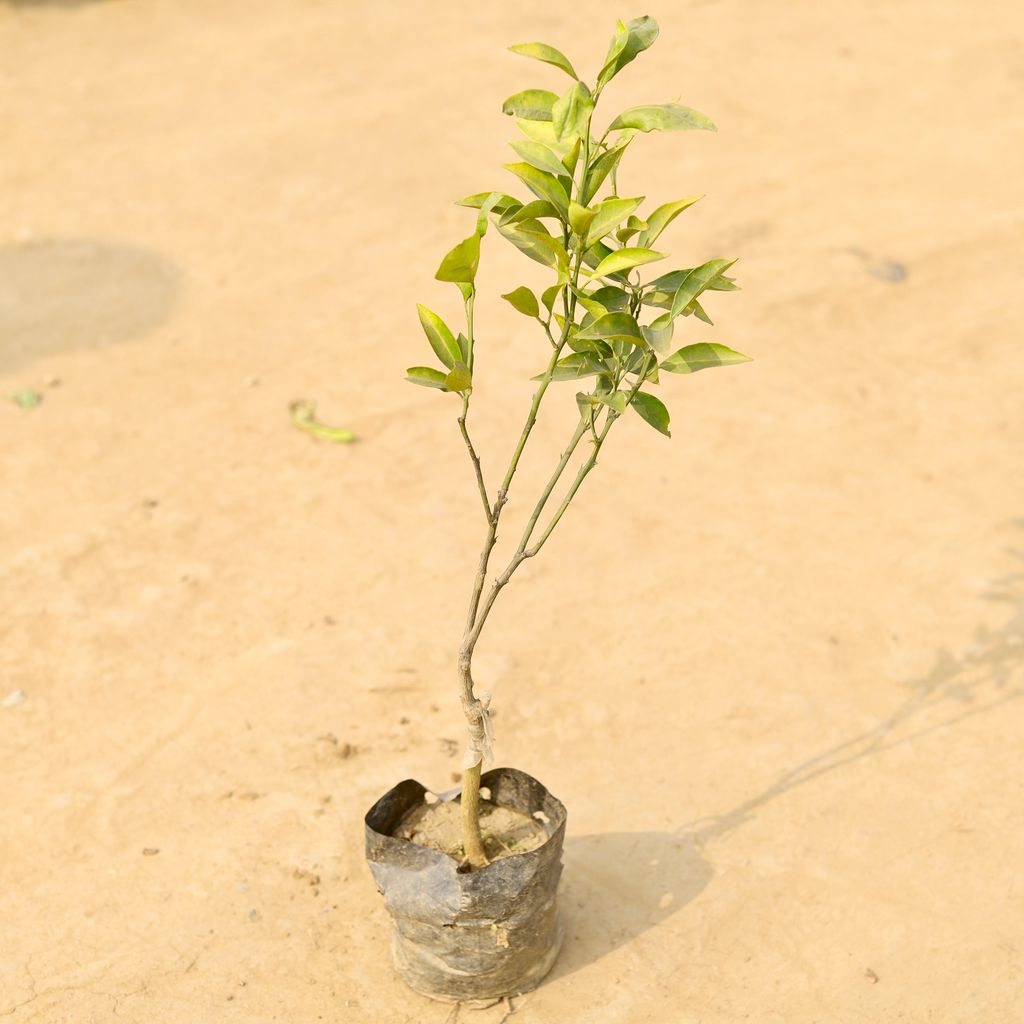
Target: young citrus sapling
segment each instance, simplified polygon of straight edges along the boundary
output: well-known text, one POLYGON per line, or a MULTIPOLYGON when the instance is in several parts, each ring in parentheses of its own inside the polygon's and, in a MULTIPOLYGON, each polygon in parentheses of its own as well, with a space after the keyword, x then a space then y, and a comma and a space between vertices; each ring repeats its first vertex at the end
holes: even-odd
POLYGON ((621 70, 655 42, 659 29, 653 18, 643 17, 618 25, 607 54, 591 86, 582 80, 565 54, 544 43, 516 44, 511 51, 553 66, 573 81, 562 94, 531 87, 509 97, 502 106, 523 135, 510 144, 519 159, 505 166, 533 196, 520 199, 501 191, 481 192, 458 203, 477 210, 475 229, 443 258, 435 278, 456 284, 464 304, 465 328, 456 334, 435 311, 419 306, 419 322, 440 365, 409 368, 409 381, 456 396, 457 421, 473 470, 486 527, 458 657, 460 696, 469 731, 461 803, 464 852, 472 869, 487 865, 479 819, 481 766, 490 751, 489 699, 474 692, 473 653, 496 600, 522 563, 540 553, 596 462, 612 427, 630 408, 658 432, 670 437, 670 413, 656 393, 664 374, 684 374, 748 361, 748 357, 718 342, 698 341, 674 348, 675 327, 688 319, 712 325, 702 301, 708 293, 732 291, 738 287, 727 273, 734 261, 724 258, 650 277, 648 267, 667 256, 653 247, 667 227, 701 196, 679 198, 643 211, 646 197, 618 195, 618 167, 637 136, 654 131, 716 130, 707 116, 675 102, 630 107, 611 119, 603 130, 595 127, 595 115, 603 90, 621 70), (553 276, 540 295, 521 285, 502 295, 518 312, 536 321, 547 352, 546 367, 532 379, 538 382, 523 426, 496 491, 489 490, 468 426, 476 367, 474 307, 481 242, 492 224, 500 235, 553 276), (550 385, 566 381, 587 382, 576 394, 578 421, 530 515, 508 564, 488 585, 488 574, 500 520, 525 448, 550 385), (575 456, 578 461, 570 483, 542 526, 542 515, 575 456))

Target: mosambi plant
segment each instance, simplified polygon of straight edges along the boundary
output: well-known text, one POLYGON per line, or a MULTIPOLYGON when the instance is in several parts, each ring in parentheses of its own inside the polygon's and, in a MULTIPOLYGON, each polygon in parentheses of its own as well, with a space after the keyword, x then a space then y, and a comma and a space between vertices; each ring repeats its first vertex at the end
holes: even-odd
POLYGON ((474 651, 496 599, 521 564, 541 551, 596 462, 613 426, 630 408, 661 434, 670 436, 670 413, 655 392, 665 374, 684 374, 747 361, 747 357, 721 344, 701 341, 673 348, 673 334, 681 318, 712 323, 701 301, 706 293, 732 291, 737 287, 727 273, 734 261, 720 258, 644 280, 647 266, 667 258, 654 247, 666 227, 701 196, 680 198, 641 212, 644 197, 618 195, 617 167, 637 135, 654 131, 716 130, 707 116, 674 102, 631 107, 617 114, 603 130, 594 127, 595 111, 606 85, 657 38, 658 26, 650 16, 619 24, 593 87, 585 83, 562 52, 544 43, 516 44, 510 50, 563 71, 573 82, 562 95, 532 87, 507 98, 503 107, 523 136, 510 144, 520 160, 504 165, 534 196, 523 201, 501 191, 481 192, 458 203, 477 210, 475 230, 443 258, 435 278, 457 285, 465 307, 465 329, 455 333, 434 311, 419 305, 419 320, 441 367, 410 367, 409 381, 454 395, 459 404, 458 423, 474 472, 487 527, 458 658, 461 699, 469 730, 461 803, 465 858, 473 869, 487 865, 479 824, 480 774, 490 746, 488 697, 475 695, 472 668, 474 651), (549 269, 553 280, 539 295, 522 285, 502 296, 520 313, 536 321, 548 355, 520 435, 496 491, 489 489, 468 426, 476 362, 475 285, 482 241, 491 224, 525 256, 549 269), (547 483, 536 501, 510 561, 488 587, 487 578, 499 524, 521 458, 551 383, 587 382, 574 396, 580 417, 547 483), (585 452, 563 496, 542 526, 540 519, 581 444, 585 452))

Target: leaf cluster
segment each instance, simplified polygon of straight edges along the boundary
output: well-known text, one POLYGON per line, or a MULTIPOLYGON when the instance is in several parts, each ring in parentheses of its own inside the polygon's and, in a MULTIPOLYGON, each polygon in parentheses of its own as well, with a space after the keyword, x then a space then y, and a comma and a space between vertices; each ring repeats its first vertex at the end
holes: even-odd
POLYGON ((619 196, 617 178, 621 161, 637 136, 654 131, 716 130, 708 117, 676 102, 631 107, 615 115, 600 134, 594 127, 595 111, 604 87, 658 38, 658 24, 647 16, 619 23, 593 84, 588 86, 565 53, 545 43, 529 42, 509 47, 513 53, 550 65, 573 81, 562 93, 530 87, 507 98, 501 109, 514 120, 521 136, 510 143, 517 160, 504 165, 528 193, 521 198, 500 190, 481 192, 460 200, 458 205, 476 210, 475 230, 444 255, 435 277, 459 287, 466 310, 466 330, 457 334, 433 311, 419 305, 420 325, 440 365, 409 368, 410 382, 461 395, 466 410, 474 376, 473 304, 482 240, 491 225, 502 238, 553 275, 550 284, 538 293, 522 284, 501 296, 521 314, 537 321, 553 351, 547 369, 535 377, 544 386, 551 382, 587 380, 587 389, 576 394, 581 416, 597 439, 600 416, 607 427, 630 407, 661 434, 670 435, 670 413, 655 392, 664 373, 682 374, 749 361, 748 357, 721 343, 705 341, 674 347, 674 333, 686 318, 713 325, 705 305, 711 293, 737 290, 729 271, 735 260, 717 258, 648 278, 648 266, 668 258, 653 245, 672 222, 702 197, 690 195, 643 210, 646 196, 619 196))

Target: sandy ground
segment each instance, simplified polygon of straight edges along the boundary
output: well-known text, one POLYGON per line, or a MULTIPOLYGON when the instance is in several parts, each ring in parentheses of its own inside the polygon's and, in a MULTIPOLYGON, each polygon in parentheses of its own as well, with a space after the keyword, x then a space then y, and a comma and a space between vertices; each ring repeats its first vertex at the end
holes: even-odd
MULTIPOLYGON (((426 354, 413 302, 455 315, 455 290, 431 281, 438 258, 470 224, 455 197, 511 182, 500 100, 523 85, 561 86, 558 72, 505 54, 506 43, 536 37, 564 47, 591 75, 616 17, 643 13, 596 1, 585 27, 566 5, 235 0, 114 0, 88 4, 0 3, 0 700, 0 742, 0 1018, 28 1022, 442 1024, 450 1010, 410 994, 390 975, 385 912, 362 860, 362 814, 381 792, 405 776, 448 789, 462 731, 452 665, 483 524, 449 398, 405 385, 403 370, 426 354), (313 440, 289 424, 287 403, 299 397, 362 438, 349 448, 313 440), (7 395, 28 386, 45 394, 38 409, 20 409, 7 395)), ((606 92, 608 109, 679 97, 716 119, 720 133, 642 139, 622 174, 623 191, 667 199, 708 192, 664 237, 682 267, 715 255, 739 256, 743 293, 714 301, 715 337, 756 357, 750 366, 670 381, 671 443, 634 418, 622 424, 560 533, 505 593, 480 649, 478 678, 495 692, 499 758, 539 776, 570 808, 563 894, 569 941, 551 978, 516 1005, 515 1024, 891 1024, 1012 1024, 1024 1014, 1024 475, 1024 294, 1020 286, 1024 23, 1014 2, 720 2, 661 5, 662 41, 606 92)), ((481 283, 476 438, 493 473, 519 428, 545 343, 496 293, 538 278, 509 245, 488 237, 481 283)), ((539 424, 520 487, 537 486, 576 417, 569 384, 539 424)), ((499 1024, 506 1006, 461 1015, 462 1023, 499 1024)), ((506 543, 523 510, 509 505, 506 543)))

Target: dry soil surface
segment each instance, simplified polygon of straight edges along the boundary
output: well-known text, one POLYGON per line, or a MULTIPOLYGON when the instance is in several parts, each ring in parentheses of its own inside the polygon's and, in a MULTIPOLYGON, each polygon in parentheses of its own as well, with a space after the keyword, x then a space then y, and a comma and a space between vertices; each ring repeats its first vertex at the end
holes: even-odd
MULTIPOLYGON (((33 1022, 443 1024, 452 1011, 408 993, 390 974, 386 914, 362 858, 362 813, 402 777, 449 789, 462 733, 453 662, 484 524, 450 397, 404 384, 403 369, 429 355, 415 319, 415 300, 455 319, 456 291, 431 279, 439 258, 473 223, 457 196, 512 184, 501 100, 527 84, 557 89, 569 80, 503 50, 517 39, 549 40, 593 75, 616 17, 643 13, 616 5, 122 0, 0 4, 0 702, 0 1018, 33 1022), (358 444, 318 442, 289 423, 290 401, 314 399, 324 420, 356 430, 358 444), (8 400, 25 387, 44 395, 35 409, 8 400)), ((667 380, 671 442, 632 415, 619 426, 561 529, 504 593, 480 649, 477 677, 495 696, 498 759, 538 775, 570 808, 563 892, 568 942, 548 982, 514 1004, 514 1024, 1012 1024, 1024 1019, 1024 455, 1023 242, 1024 22, 1017 2, 692 2, 661 5, 662 40, 605 92, 606 110, 678 97, 715 118, 721 132, 639 138, 619 178, 623 193, 670 199, 707 192, 662 238, 680 266, 733 255, 744 291, 709 301, 715 330, 687 321, 685 338, 727 342, 756 359, 744 367, 667 380)), ((546 352, 543 336, 496 295, 543 275, 493 233, 484 241, 474 430, 489 475, 506 460, 546 352)), ((570 383, 552 395, 519 478, 520 494, 544 480, 576 416, 570 383)), ((525 512, 514 491, 503 541, 513 541, 525 512)), ((499 1005, 459 1019, 498 1024, 510 1010, 499 1005)))
MULTIPOLYGON (((461 811, 460 805, 454 800, 445 799, 429 803, 420 803, 405 815, 400 826, 393 834, 446 854, 459 862, 463 861, 461 811)), ((485 851, 491 862, 531 851, 543 845, 549 836, 543 826, 528 815, 507 807, 499 806, 483 801, 480 808, 481 828, 485 851)))

